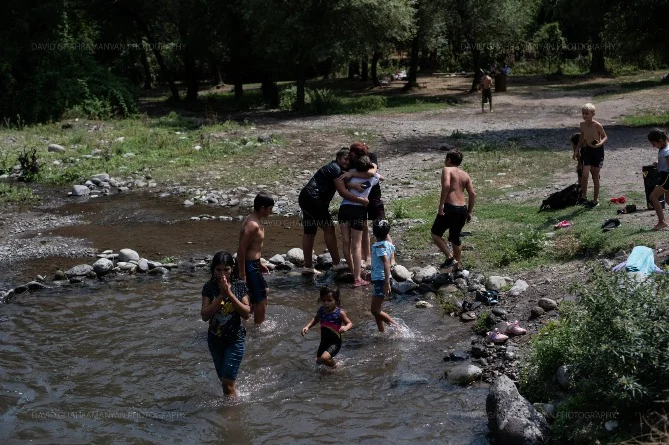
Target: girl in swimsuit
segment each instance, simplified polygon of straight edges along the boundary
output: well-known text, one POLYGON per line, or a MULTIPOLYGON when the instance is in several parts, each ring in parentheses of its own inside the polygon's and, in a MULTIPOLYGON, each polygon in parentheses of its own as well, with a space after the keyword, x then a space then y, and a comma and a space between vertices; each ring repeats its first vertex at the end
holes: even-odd
POLYGON ((338 353, 341 347, 341 333, 350 330, 353 325, 344 310, 339 307, 341 303, 340 298, 340 293, 338 288, 325 287, 321 289, 319 298, 322 303, 316 314, 302 330, 303 337, 313 325, 320 321, 321 329, 321 341, 317 353, 317 364, 323 364, 330 367, 336 367, 333 357, 338 353))

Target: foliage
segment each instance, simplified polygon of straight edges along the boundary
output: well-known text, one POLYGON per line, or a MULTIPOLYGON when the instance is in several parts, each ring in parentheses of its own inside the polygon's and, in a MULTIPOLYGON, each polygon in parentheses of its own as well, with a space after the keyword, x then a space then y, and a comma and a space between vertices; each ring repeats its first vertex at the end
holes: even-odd
POLYGON ((1 182, 0 185, 0 203, 6 204, 9 203, 24 203, 39 200, 38 196, 34 195, 31 189, 27 187, 23 187, 1 182))
POLYGON ((329 114, 336 110, 341 103, 339 99, 332 90, 324 88, 322 89, 311 89, 307 90, 309 101, 309 109, 318 114, 329 114))
POLYGON ((477 318, 472 327, 472 330, 476 333, 480 335, 484 335, 494 327, 496 322, 491 311, 485 311, 477 318))
POLYGON ((562 72, 563 50, 566 44, 566 40, 562 35, 559 23, 553 22, 544 25, 535 33, 532 39, 537 51, 537 55, 538 59, 546 63, 550 71, 562 72))
POLYGON ((440 306, 445 313, 449 314, 454 313, 459 313, 460 307, 458 306, 456 297, 453 295, 447 295, 445 296, 439 296, 439 302, 440 306))
POLYGON ((653 403, 661 397, 669 377, 669 325, 665 322, 669 311, 669 277, 662 275, 649 277, 641 282, 623 273, 612 274, 595 267, 590 274, 591 280, 588 284, 577 288, 579 298, 576 304, 562 306, 559 322, 550 323, 533 339, 529 356, 523 369, 521 391, 535 401, 546 401, 556 393, 553 378, 558 366, 567 365, 572 390, 566 394, 557 414, 553 431, 554 439, 560 443, 576 439, 593 442, 602 431, 603 422, 589 423, 594 419, 568 415, 574 412, 620 413, 614 417, 620 421, 633 421, 638 414, 653 408, 653 403))
POLYGON ((545 245, 545 235, 539 230, 529 228, 519 233, 507 235, 508 241, 501 250, 503 251, 499 262, 501 266, 506 266, 512 263, 533 258, 540 255, 545 245))
POLYGON ((279 97, 279 110, 290 111, 294 110, 296 106, 297 96, 297 86, 292 86, 287 88, 280 90, 279 97))

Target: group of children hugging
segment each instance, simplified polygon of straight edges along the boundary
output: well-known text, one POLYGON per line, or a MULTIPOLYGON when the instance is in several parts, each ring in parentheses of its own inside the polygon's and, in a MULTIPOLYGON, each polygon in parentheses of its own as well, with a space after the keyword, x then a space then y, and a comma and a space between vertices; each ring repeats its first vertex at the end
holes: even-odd
MULTIPOLYGON (((604 156, 604 145, 608 139, 603 127, 599 122, 593 119, 596 111, 595 106, 589 102, 582 106, 583 122, 580 123, 580 132, 572 134, 570 140, 573 151, 573 159, 577 161, 577 171, 581 193, 579 203, 591 208, 599 206, 600 171, 603 166, 604 156), (589 177, 592 177, 593 189, 593 200, 587 200, 587 192, 589 177)), ((658 217, 658 222, 652 230, 661 230, 669 226, 666 221, 660 199, 663 195, 666 199, 669 188, 669 149, 667 133, 663 130, 656 128, 649 132, 648 139, 652 146, 658 150, 658 157, 655 163, 658 173, 658 182, 649 196, 649 200, 658 217)))
MULTIPOLYGON (((355 142, 350 148, 339 150, 334 160, 318 170, 301 191, 298 201, 302 212, 304 265, 302 275, 313 275, 321 273, 313 268, 312 257, 314 239, 319 228, 323 231, 325 243, 332 257, 333 270, 349 267, 353 275, 355 287, 372 285, 372 297, 370 311, 380 332, 385 332, 385 325, 397 325, 396 321, 381 309, 384 299, 391 294, 391 271, 395 266, 395 247, 390 236, 390 225, 386 218, 378 183, 382 178, 377 172, 378 160, 365 143, 355 142), (329 206, 336 191, 343 197, 338 216, 344 256, 340 257, 329 206), (370 259, 370 272, 363 275, 363 256, 370 259), (373 221, 372 230, 375 242, 370 245, 367 220, 373 221)), ((255 197, 253 211, 242 221, 236 259, 229 252, 221 251, 214 255, 211 265, 211 277, 202 288, 201 319, 209 322, 208 346, 225 395, 236 397, 235 381, 245 349, 246 331, 243 321, 253 316, 254 324, 259 325, 265 320, 268 287, 263 275, 270 271, 261 261, 264 232, 262 220, 272 214, 274 199, 261 192, 255 197)), ((463 157, 459 150, 450 150, 441 173, 441 191, 435 220, 431 230, 432 239, 447 258, 440 268, 449 268, 456 274, 461 271, 461 229, 472 217, 475 195, 471 177, 459 168, 463 157), (449 231, 448 242, 442 237, 449 231)), ((319 322, 321 330, 321 341, 317 353, 317 363, 332 367, 336 365, 333 358, 341 348, 341 333, 351 329, 352 323, 345 311, 341 309, 340 289, 331 286, 320 289, 320 308, 301 331, 303 336, 319 322)))

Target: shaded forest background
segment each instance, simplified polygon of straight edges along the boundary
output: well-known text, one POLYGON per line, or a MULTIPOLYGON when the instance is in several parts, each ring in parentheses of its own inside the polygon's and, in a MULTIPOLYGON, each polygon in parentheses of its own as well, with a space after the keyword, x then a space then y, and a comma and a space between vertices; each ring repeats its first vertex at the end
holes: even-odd
MULTIPOLYGON (((635 69, 657 69, 669 66, 669 42, 666 16, 669 0, 494 0, 161 0, 7 0, 0 21, 0 113, 6 125, 57 120, 70 110, 95 118, 130 116, 137 112, 137 98, 142 89, 169 86, 171 102, 195 102, 203 85, 233 85, 235 100, 243 99, 245 83, 260 83, 265 107, 277 108, 283 80, 293 82, 296 87, 295 110, 304 107, 307 80, 317 78, 347 77, 380 83, 381 75, 407 69, 407 88, 415 87, 418 73, 433 71, 464 71, 476 73, 494 63, 518 68, 532 64, 538 72, 562 74, 568 65, 593 74, 607 74, 623 66, 635 69)), ((479 80, 476 74, 471 87, 479 80)))

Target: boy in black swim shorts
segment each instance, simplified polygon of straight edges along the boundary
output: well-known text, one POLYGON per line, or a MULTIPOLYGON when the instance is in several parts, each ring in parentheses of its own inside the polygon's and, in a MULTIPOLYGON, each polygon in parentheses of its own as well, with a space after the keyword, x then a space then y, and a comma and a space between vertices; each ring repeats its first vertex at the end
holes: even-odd
POLYGON ((432 239, 438 247, 446 256, 446 260, 441 264, 440 268, 448 268, 460 264, 461 269, 461 243, 460 234, 465 223, 471 221, 475 198, 475 193, 470 176, 459 168, 463 157, 461 152, 457 150, 450 150, 446 157, 445 166, 442 170, 441 179, 441 192, 437 215, 431 230, 432 239), (452 247, 452 254, 443 236, 447 229, 449 233, 448 239, 452 247), (464 195, 466 190, 468 199, 466 203, 464 195))

